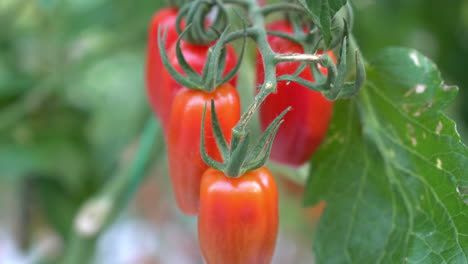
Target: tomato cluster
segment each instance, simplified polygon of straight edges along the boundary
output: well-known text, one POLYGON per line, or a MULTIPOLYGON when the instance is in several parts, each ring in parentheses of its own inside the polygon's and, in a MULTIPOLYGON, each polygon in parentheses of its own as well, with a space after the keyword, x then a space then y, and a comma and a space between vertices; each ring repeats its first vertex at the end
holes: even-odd
MULTIPOLYGON (((156 13, 150 25, 146 73, 147 93, 153 112, 160 119, 168 147, 169 171, 177 203, 181 211, 189 215, 198 215, 199 246, 207 263, 270 263, 275 247, 278 228, 278 195, 275 181, 268 169, 264 167, 250 171, 236 178, 228 177, 224 172, 211 168, 202 160, 200 152, 200 139, 202 127, 204 132, 204 147, 209 155, 219 162, 224 162, 218 147, 211 122, 211 109, 206 107, 213 99, 221 131, 227 140, 227 144, 231 144, 231 131, 240 118, 240 101, 236 86, 235 78, 211 91, 189 89, 176 82, 163 65, 158 46, 158 30, 161 26, 166 32, 165 44, 170 64, 179 72, 184 74, 177 56, 177 43, 178 35, 175 24, 179 10, 172 8, 165 8, 156 13), (206 109, 206 121, 202 125, 202 118, 206 109)), ((278 82, 278 92, 268 98, 263 104, 260 111, 260 121, 263 129, 287 107, 292 105, 293 111, 286 115, 284 126, 280 129, 273 145, 272 160, 290 165, 297 166, 305 163, 323 139, 331 116, 332 104, 320 94, 298 84, 283 82, 278 82)), ((187 63, 198 73, 202 74, 209 50, 213 43, 207 45, 193 44, 181 39, 180 48, 187 63)), ((303 52, 302 47, 298 44, 276 36, 269 36, 268 40, 274 52, 299 53, 303 52)), ((225 74, 236 66, 237 57, 233 48, 226 45, 225 74)), ((288 33, 292 33, 292 26, 286 21, 278 21, 268 26, 269 29, 288 33)), ((299 63, 280 63, 277 68, 277 74, 293 74, 299 63)), ((259 85, 263 82, 263 63, 258 54, 257 73, 259 85)), ((313 81, 311 70, 307 68, 299 75, 305 79, 313 81)))

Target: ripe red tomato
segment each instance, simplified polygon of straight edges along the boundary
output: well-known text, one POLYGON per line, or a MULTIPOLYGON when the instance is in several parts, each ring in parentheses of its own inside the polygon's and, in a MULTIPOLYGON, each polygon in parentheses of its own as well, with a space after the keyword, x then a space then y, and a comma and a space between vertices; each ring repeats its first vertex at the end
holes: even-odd
MULTIPOLYGON (((292 166, 300 166, 307 162, 310 157, 320 144, 325 136, 332 114, 333 102, 326 99, 321 93, 313 91, 297 83, 284 81, 279 81, 277 88, 277 93, 269 95, 260 108, 260 121, 262 129, 265 129, 270 123, 274 119, 287 107, 292 106, 292 110, 286 114, 284 122, 278 131, 275 139, 273 145, 270 158, 276 162, 292 166)), ((298 44, 280 37, 269 35, 268 40, 272 48, 275 52, 286 53, 303 53, 303 48, 298 44)), ((285 62, 277 65, 277 75, 290 74, 294 73, 301 63, 295 62, 285 62)), ((267 26, 267 29, 289 33, 293 32, 292 25, 285 21, 277 21, 267 26)), ((263 65, 260 54, 257 54, 257 84, 262 84, 264 80, 264 72, 263 65)), ((310 81, 314 80, 310 69, 306 68, 298 76, 310 81)), ((330 52, 326 53, 335 60, 334 55, 330 52)), ((326 74, 326 68, 322 68, 322 72, 326 74)))
MULTIPOLYGON (((171 107, 175 96, 182 86, 174 80, 167 70, 164 70, 159 81, 159 96, 153 100, 155 104, 159 105, 160 111, 159 115, 164 131, 167 131, 169 124, 171 107)), ((194 45, 182 40, 180 43, 182 52, 188 64, 197 72, 201 74, 206 63, 208 50, 211 45, 194 45)), ((235 50, 229 45, 226 46, 227 51, 226 59, 225 74, 234 68, 237 60, 235 50)), ((175 42, 168 52, 169 61, 178 72, 183 73, 183 72, 176 55, 176 44, 175 42)), ((236 87, 236 76, 229 83, 236 87)))
POLYGON ((161 25, 162 29, 167 31, 166 47, 170 47, 176 42, 178 35, 175 25, 178 12, 177 8, 165 8, 158 11, 152 18, 149 30, 148 37, 146 72, 146 79, 147 95, 149 99, 150 105, 154 113, 159 117, 161 113, 161 104, 158 103, 161 81, 162 72, 166 71, 163 65, 159 51, 158 44, 158 29, 161 25))
POLYGON ((219 117, 219 122, 224 136, 229 144, 231 137, 231 130, 236 124, 240 117, 240 100, 236 89, 228 83, 219 87, 212 93, 182 88, 176 96, 173 104, 169 128, 168 141, 168 156, 171 179, 177 202, 180 209, 185 213, 189 215, 196 215, 198 211, 199 205, 200 183, 202 175, 208 167, 201 158, 200 149, 200 138, 202 115, 206 102, 208 106, 206 114, 205 124, 205 148, 210 156, 218 161, 222 161, 221 155, 217 147, 211 126, 211 116, 210 99, 214 98, 216 112, 219 117))
POLYGON ((213 264, 270 264, 275 248, 278 228, 278 194, 276 184, 268 169, 264 167, 249 172, 237 178, 229 178, 223 172, 210 168, 203 174, 200 192, 200 209, 198 222, 199 242, 206 263, 213 264))

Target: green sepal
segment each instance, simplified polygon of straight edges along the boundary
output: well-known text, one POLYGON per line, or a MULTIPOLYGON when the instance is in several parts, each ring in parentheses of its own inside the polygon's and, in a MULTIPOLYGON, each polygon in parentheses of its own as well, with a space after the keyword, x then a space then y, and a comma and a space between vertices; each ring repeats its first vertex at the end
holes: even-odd
POLYGON ((241 175, 249 171, 255 170, 261 168, 267 161, 270 155, 273 142, 279 128, 284 121, 285 120, 280 120, 280 122, 275 125, 270 137, 269 138, 268 144, 265 151, 261 154, 261 156, 252 162, 244 166, 241 171, 241 175))
POLYGON ((217 86, 217 82, 216 80, 218 75, 218 71, 223 72, 223 69, 219 69, 219 63, 221 52, 225 47, 223 43, 228 31, 229 25, 220 36, 218 40, 214 46, 210 47, 208 56, 203 72, 205 76, 202 76, 202 80, 204 87, 210 91, 213 91, 217 86))
POLYGON ((347 42, 347 37, 343 38, 343 43, 341 49, 340 57, 338 65, 337 73, 336 78, 332 83, 333 83, 333 87, 327 91, 328 92, 323 93, 326 98, 330 100, 336 100, 342 89, 343 88, 347 65, 347 51, 348 47, 347 42))
POLYGON ((207 106, 205 102, 205 105, 202 117, 200 137, 200 152, 202 159, 208 166, 216 169, 220 171, 224 171, 225 166, 224 164, 213 159, 212 159, 206 151, 205 146, 205 131, 204 133, 205 127, 205 122, 206 110, 207 106))
POLYGON ((247 163, 241 170, 241 174, 244 174, 246 172, 257 169, 263 166, 266 162, 271 152, 272 145, 277 132, 279 128, 284 121, 283 118, 287 112, 291 110, 292 107, 288 107, 279 115, 272 121, 263 134, 259 142, 254 149, 247 157, 247 163))
POLYGON ((284 110, 272 121, 264 132, 256 145, 250 152, 247 157, 247 161, 254 160, 261 154, 261 153, 265 148, 266 144, 267 145, 268 141, 272 134, 276 126, 286 114, 287 112, 291 110, 292 107, 289 107, 284 110))
POLYGON ((225 161, 229 159, 230 153, 229 147, 227 142, 223 134, 222 130, 220 126, 218 117, 216 112, 214 99, 211 99, 211 107, 212 127, 214 136, 218 147, 221 153, 223 160, 225 161))
POLYGON ((184 56, 180 46, 181 41, 184 36, 192 26, 193 25, 187 25, 186 29, 180 34, 177 40, 176 45, 176 53, 177 59, 183 71, 187 76, 187 78, 188 78, 197 83, 202 83, 200 77, 200 75, 189 65, 184 56))
MULTIPOLYGON (((231 80, 235 75, 238 71, 242 63, 246 48, 247 41, 245 37, 244 36, 241 50, 241 51, 237 60, 235 67, 222 78, 220 80, 217 84, 218 86, 227 82, 231 80)), ((244 32, 246 32, 245 25, 244 23, 244 32)), ((222 74, 224 71, 221 73, 222 74)))
POLYGON ((184 5, 178 10, 178 14, 176 18, 176 22, 175 24, 176 30, 179 35, 183 32, 183 30, 181 26, 183 23, 184 16, 188 13, 190 9, 190 5, 184 5))
POLYGON ((167 38, 167 31, 165 31, 161 38, 161 30, 162 32, 161 25, 158 29, 158 42, 159 50, 163 64, 174 80, 183 86, 189 88, 195 89, 199 89, 200 85, 197 83, 187 78, 177 71, 169 61, 169 59, 166 51, 166 47, 165 43, 167 38))
POLYGON ((351 83, 345 83, 343 88, 339 94, 340 99, 341 98, 348 98, 356 94, 363 86, 365 82, 366 78, 366 73, 364 63, 362 59, 362 57, 359 52, 360 51, 356 49, 355 53, 356 59, 356 75, 354 83, 350 82, 351 83))
POLYGON ((222 70, 217 72, 217 75, 216 80, 221 80, 224 72, 224 70, 226 66, 227 53, 227 49, 225 48, 223 48, 220 55, 218 65, 219 69, 224 69, 222 70))
POLYGON ((240 140, 238 147, 233 151, 228 163, 227 163, 226 167, 225 174, 230 177, 238 177, 241 175, 242 167, 246 159, 247 153, 249 148, 250 138, 250 133, 247 133, 244 138, 240 140))

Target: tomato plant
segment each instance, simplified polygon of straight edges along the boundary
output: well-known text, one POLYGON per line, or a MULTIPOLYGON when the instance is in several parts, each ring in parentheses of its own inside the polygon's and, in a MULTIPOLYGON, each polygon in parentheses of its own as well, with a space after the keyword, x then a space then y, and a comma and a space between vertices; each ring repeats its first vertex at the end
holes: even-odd
POLYGON ((278 229, 278 196, 276 184, 271 174, 267 168, 264 167, 251 171, 237 178, 229 178, 222 172, 210 168, 203 174, 200 192, 200 210, 198 222, 198 229, 200 245, 203 255, 207 263, 212 264, 224 263, 229 264, 245 263, 250 264, 267 264, 271 261, 275 247, 278 229))

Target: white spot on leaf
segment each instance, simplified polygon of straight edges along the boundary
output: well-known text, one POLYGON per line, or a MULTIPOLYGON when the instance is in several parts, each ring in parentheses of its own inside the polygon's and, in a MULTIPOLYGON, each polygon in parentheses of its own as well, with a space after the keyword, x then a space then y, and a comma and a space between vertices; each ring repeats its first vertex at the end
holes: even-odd
POLYGON ((416 146, 417 144, 417 139, 414 137, 409 138, 411 139, 411 142, 413 146, 416 146))
POLYGON ((443 84, 442 87, 444 91, 451 91, 453 89, 457 89, 457 86, 451 85, 447 85, 443 84))
POLYGON ((416 117, 420 116, 429 109, 431 108, 434 103, 434 101, 432 100, 428 102, 427 101, 426 105, 417 110, 417 111, 412 115, 416 117))
POLYGON ((417 53, 414 52, 410 54, 410 58, 412 59, 416 66, 421 66, 417 53))
POLYGON ((438 159, 437 157, 437 165, 436 163, 437 168, 441 170, 442 168, 442 162, 439 157, 438 159))
POLYGON ((426 85, 421 84, 417 84, 415 88, 416 93, 420 94, 424 92, 425 92, 425 91, 427 87, 426 85))

